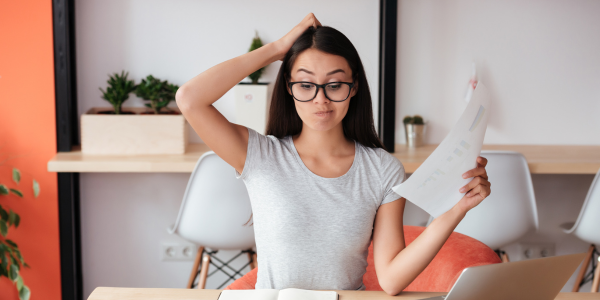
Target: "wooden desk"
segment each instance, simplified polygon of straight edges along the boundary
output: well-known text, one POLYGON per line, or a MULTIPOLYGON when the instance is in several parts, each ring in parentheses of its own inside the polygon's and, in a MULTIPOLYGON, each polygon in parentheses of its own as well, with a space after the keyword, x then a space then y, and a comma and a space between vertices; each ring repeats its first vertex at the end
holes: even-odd
MULTIPOLYGON (((76 173, 95 172, 170 172, 191 173, 199 157, 210 149, 204 144, 189 144, 187 153, 179 155, 83 155, 78 147, 69 152, 59 152, 48 162, 48 172, 71 172, 76 173)), ((483 150, 505 150, 521 152, 527 159, 531 173, 536 174, 595 174, 600 168, 600 146, 573 146, 551 145, 484 145, 483 150)), ((403 163, 407 173, 413 173, 433 151, 437 145, 428 145, 412 149, 402 145, 396 145, 396 152, 392 154, 403 163)))
MULTIPOLYGON (((151 288, 121 288, 99 287, 93 291, 87 300, 217 300, 221 290, 203 290, 151 288)), ((390 299, 397 299, 414 300, 443 295, 446 293, 427 293, 407 292, 397 296, 390 296, 383 292, 377 291, 337 291, 340 295, 340 300, 358 300, 367 299, 371 300, 390 299)), ((600 293, 561 293, 554 299, 559 300, 585 300, 600 299, 600 293)))

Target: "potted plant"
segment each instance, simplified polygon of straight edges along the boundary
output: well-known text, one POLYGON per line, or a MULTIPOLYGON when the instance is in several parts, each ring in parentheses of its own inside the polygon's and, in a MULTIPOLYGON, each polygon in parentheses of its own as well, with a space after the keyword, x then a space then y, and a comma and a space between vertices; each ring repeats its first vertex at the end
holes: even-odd
POLYGON ((175 96, 179 88, 179 85, 174 84, 170 83, 166 80, 165 83, 161 102, 157 103, 160 108, 164 108, 166 111, 162 113, 177 114, 181 114, 177 112, 168 107, 168 104, 175 100, 175 96))
POLYGON ((161 98, 161 94, 163 91, 164 82, 159 79, 152 76, 153 75, 148 75, 146 78, 141 80, 141 83, 136 86, 135 91, 135 95, 140 98, 144 100, 151 102, 144 105, 153 109, 154 114, 159 114, 160 108, 158 103, 160 102, 161 98))
POLYGON ((403 119, 403 123, 405 128, 406 143, 408 147, 418 147, 424 145, 424 139, 425 125, 424 121, 422 117, 418 115, 412 116, 407 116, 403 119))
POLYGON ((149 75, 137 85, 132 81, 127 80, 127 73, 123 71, 120 76, 114 75, 107 81, 108 85, 105 91, 101 89, 103 99, 109 99, 115 110, 108 110, 115 113, 106 113, 107 108, 94 107, 81 116, 81 148, 83 154, 102 154, 111 155, 134 154, 184 154, 187 147, 188 141, 188 128, 186 120, 177 108, 168 108, 167 105, 174 100, 178 86, 149 75), (150 102, 144 107, 128 107, 130 114, 124 115, 120 107, 132 91, 139 97, 150 102))
MULTIPOLYGON (((5 202, 0 204, 0 277, 5 276, 14 283, 21 300, 28 300, 30 297, 30 290, 25 284, 20 274, 21 268, 29 267, 22 255, 18 245, 7 237, 10 228, 17 229, 21 220, 19 214, 10 209, 5 202)), ((10 188, 6 183, 0 183, 0 200, 4 200, 11 194, 23 199, 23 194, 19 188, 10 188)), ((21 181, 21 174, 20 170, 16 168, 12 168, 12 178, 17 187, 21 181)), ((33 178, 32 183, 33 195, 37 198, 40 192, 40 187, 37 181, 33 178)), ((5 166, 1 162, 0 166, 5 166)))
MULTIPOLYGON (((97 113, 106 114, 122 114, 121 105, 129 98, 129 94, 134 91, 136 86, 134 81, 128 79, 128 72, 122 71, 121 74, 115 73, 107 79, 108 86, 106 89, 106 91, 101 88, 99 88, 102 93, 102 98, 110 103, 113 107, 113 111, 100 111, 97 113)), ((132 112, 125 112, 130 114, 132 112)))
MULTIPOLYGON (((255 31, 255 36, 252 41, 251 45, 248 51, 249 52, 253 51, 263 46, 263 45, 262 41, 258 35, 257 31, 255 31)), ((252 84, 258 84, 258 81, 262 74, 265 68, 266 67, 263 67, 248 76, 251 80, 252 84)))
MULTIPOLYGON (((266 129, 268 108, 272 92, 273 85, 268 83, 260 83, 259 80, 263 73, 264 67, 247 76, 252 82, 241 82, 235 86, 234 90, 236 123, 253 129, 264 134, 266 129)), ((254 51, 264 45, 257 32, 252 41, 248 52, 254 51)))
POLYGON ((136 96, 150 102, 144 105, 150 108, 154 114, 164 114, 173 113, 177 114, 177 112, 168 109, 168 104, 175 99, 175 95, 179 87, 178 85, 171 84, 167 81, 162 81, 149 74, 145 79, 142 79, 141 83, 135 87, 135 92, 136 96))

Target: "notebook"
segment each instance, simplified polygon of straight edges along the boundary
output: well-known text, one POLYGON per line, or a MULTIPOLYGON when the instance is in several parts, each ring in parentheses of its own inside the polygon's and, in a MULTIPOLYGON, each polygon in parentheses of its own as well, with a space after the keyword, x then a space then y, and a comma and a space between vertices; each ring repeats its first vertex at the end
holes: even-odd
POLYGON ((309 290, 292 288, 282 289, 283 290, 269 289, 243 290, 223 290, 217 300, 335 300, 339 299, 338 293, 334 291, 323 291, 309 290))

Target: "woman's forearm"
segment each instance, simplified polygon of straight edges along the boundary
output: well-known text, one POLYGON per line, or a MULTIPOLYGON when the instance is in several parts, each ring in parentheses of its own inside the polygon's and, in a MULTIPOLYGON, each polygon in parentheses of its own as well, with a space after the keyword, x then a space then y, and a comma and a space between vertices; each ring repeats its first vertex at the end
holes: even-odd
POLYGON ((181 86, 176 95, 176 100, 179 107, 183 110, 188 110, 211 105, 223 96, 229 90, 243 79, 259 69, 281 58, 282 55, 280 47, 275 43, 269 43, 258 49, 231 59, 216 65, 196 76, 181 86))
POLYGON ((435 219, 431 223, 418 237, 395 256, 388 264, 385 273, 384 289, 388 293, 394 295, 398 294, 412 282, 427 266, 433 259, 458 224, 464 217, 466 212, 455 206, 454 208, 435 219))

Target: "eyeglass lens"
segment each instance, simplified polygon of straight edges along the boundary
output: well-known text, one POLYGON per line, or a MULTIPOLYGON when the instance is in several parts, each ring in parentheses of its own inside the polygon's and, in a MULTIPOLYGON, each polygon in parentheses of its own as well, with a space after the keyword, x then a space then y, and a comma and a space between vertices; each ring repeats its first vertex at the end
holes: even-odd
MULTIPOLYGON (((317 92, 317 88, 315 84, 311 83, 296 83, 292 85, 292 91, 293 95, 297 100, 302 101, 307 101, 311 100, 316 96, 317 92)), ((330 100, 335 101, 342 101, 346 99, 349 95, 350 89, 349 85, 342 83, 330 83, 325 86, 325 94, 330 100)))

